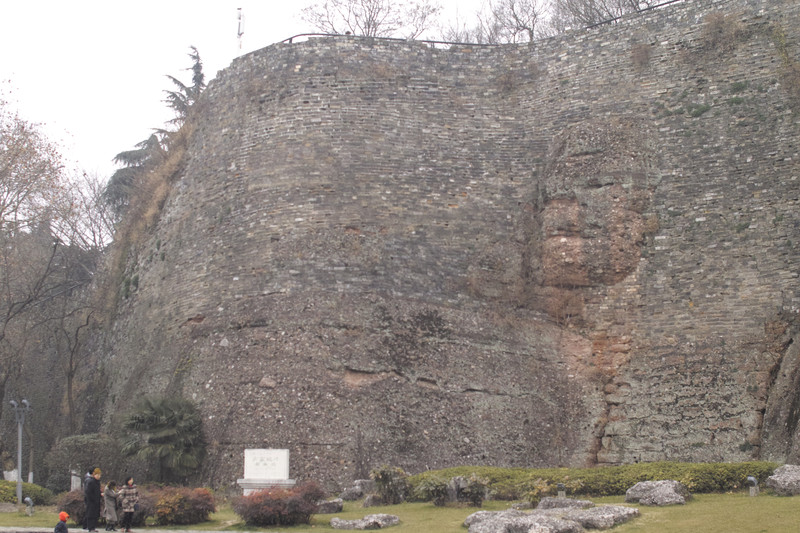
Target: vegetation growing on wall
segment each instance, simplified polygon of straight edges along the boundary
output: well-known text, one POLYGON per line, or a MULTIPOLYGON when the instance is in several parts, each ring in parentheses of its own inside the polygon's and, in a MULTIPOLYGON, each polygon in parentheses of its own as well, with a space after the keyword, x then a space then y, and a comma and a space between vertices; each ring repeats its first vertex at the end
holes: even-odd
MULTIPOLYGON (((177 90, 166 90, 166 103, 175 113, 175 117, 167 123, 177 130, 158 129, 149 137, 136 145, 134 149, 118 153, 114 160, 123 166, 112 175, 103 194, 106 202, 114 211, 118 220, 115 237, 115 245, 110 255, 108 273, 102 294, 105 294, 105 318, 110 319, 120 296, 126 299, 138 289, 139 278, 137 273, 138 249, 156 223, 169 193, 172 184, 180 175, 185 165, 187 142, 194 128, 193 119, 197 113, 196 103, 205 86, 205 79, 199 54, 195 47, 190 47, 192 79, 191 84, 185 84, 173 76, 167 76, 177 90)), ((165 255, 161 252, 162 261, 165 255)))
POLYGON ((773 36, 782 63, 780 71, 782 85, 789 95, 791 104, 795 110, 800 109, 800 62, 792 55, 786 33, 784 28, 779 25, 775 27, 773 36))
POLYGON ((713 52, 722 53, 729 52, 735 48, 739 42, 745 39, 747 34, 744 25, 737 19, 736 15, 722 12, 714 12, 706 16, 703 21, 702 36, 706 49, 713 52))

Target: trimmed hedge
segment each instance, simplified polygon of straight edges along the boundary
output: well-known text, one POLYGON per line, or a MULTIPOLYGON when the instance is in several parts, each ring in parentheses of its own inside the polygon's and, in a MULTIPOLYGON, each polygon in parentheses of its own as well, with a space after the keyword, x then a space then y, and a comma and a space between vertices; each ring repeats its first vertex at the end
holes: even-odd
MULTIPOLYGON (((23 499, 29 496, 35 505, 51 505, 55 500, 55 496, 53 492, 48 489, 35 484, 22 482, 22 493, 23 499)), ((9 503, 17 503, 16 490, 17 483, 14 481, 0 480, 0 502, 9 503)))
POLYGON ((427 488, 444 478, 448 480, 456 476, 469 477, 473 475, 486 479, 488 487, 493 498, 502 500, 537 499, 544 495, 557 493, 557 483, 563 483, 570 494, 596 496, 621 495, 638 482, 669 479, 680 481, 693 493, 707 493, 731 491, 744 487, 747 475, 755 476, 762 485, 779 465, 771 462, 752 461, 740 463, 687 463, 669 462, 643 463, 620 466, 587 468, 560 468, 538 469, 483 467, 457 467, 421 473, 408 478, 414 493, 417 497, 432 493, 427 488))

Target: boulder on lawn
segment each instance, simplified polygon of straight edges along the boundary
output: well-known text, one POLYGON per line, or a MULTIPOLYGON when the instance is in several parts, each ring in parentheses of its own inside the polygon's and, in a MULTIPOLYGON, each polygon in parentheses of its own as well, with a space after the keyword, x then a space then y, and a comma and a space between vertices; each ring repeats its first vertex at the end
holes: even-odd
POLYGON ((464 523, 468 528, 468 533, 508 533, 515 532, 558 533, 583 533, 585 529, 577 522, 545 514, 528 514, 521 511, 509 510, 496 512, 479 511, 467 517, 464 523))
POLYGON ((343 507, 343 501, 340 497, 332 500, 323 500, 317 502, 317 507, 316 514, 332 514, 337 513, 342 511, 343 507))
POLYGON ((800 466, 787 464, 779 467, 775 470, 771 476, 766 479, 766 486, 774 491, 777 495, 786 496, 790 496, 800 494, 800 466))
POLYGON ((626 491, 625 502, 630 503, 639 503, 643 505, 654 506, 661 506, 681 504, 685 504, 687 499, 691 498, 689 491, 682 483, 674 480, 660 480, 658 481, 644 481, 638 483, 626 491))
POLYGON ((355 520, 344 520, 337 517, 332 518, 330 524, 332 528, 346 530, 370 530, 381 529, 399 524, 399 517, 387 514, 373 514, 368 515, 361 519, 355 520))
POLYGON ((593 502, 586 500, 581 500, 569 498, 545 497, 541 499, 536 508, 539 509, 573 508, 585 509, 594 506, 593 502))
POLYGON ((354 482, 353 486, 346 489, 339 496, 346 501, 355 501, 365 496, 366 494, 374 492, 376 487, 374 480, 366 479, 361 479, 354 482))
POLYGON ((618 505, 602 505, 590 508, 569 510, 562 518, 577 522, 587 529, 608 529, 639 516, 639 510, 633 507, 629 507, 618 505))

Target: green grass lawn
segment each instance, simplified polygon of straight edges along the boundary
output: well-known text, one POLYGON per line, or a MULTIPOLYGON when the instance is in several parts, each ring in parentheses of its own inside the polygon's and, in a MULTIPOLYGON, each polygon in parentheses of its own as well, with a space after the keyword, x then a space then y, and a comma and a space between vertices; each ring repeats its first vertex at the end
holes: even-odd
MULTIPOLYGON (((780 497, 763 494, 752 499, 746 492, 731 494, 698 494, 684 506, 654 507, 638 506, 641 514, 639 518, 614 528, 614 533, 685 533, 689 532, 710 533, 800 533, 800 496, 790 497, 780 497)), ((622 503, 624 497, 594 499, 595 503, 622 503)))
MULTIPOLYGON (((743 492, 732 494, 697 494, 686 506, 654 507, 639 506, 641 517, 612 529, 613 533, 775 533, 800 532, 800 497, 778 497, 766 494, 753 498, 743 492)), ((462 520, 478 509, 467 507, 436 507, 429 503, 409 503, 400 505, 364 508, 358 503, 347 502, 343 512, 332 515, 315 515, 308 526, 261 528, 266 532, 313 533, 323 531, 335 531, 329 524, 333 516, 348 520, 361 518, 367 514, 386 513, 400 516, 401 524, 388 530, 399 533, 466 533, 462 520)), ((31 518, 23 512, 0 513, 0 526, 40 527, 52 530, 57 521, 57 510, 53 507, 40 507, 31 518)), ((221 506, 210 522, 184 527, 172 527, 163 529, 177 529, 236 531, 248 531, 259 530, 244 525, 228 506, 221 506)), ((491 501, 484 504, 483 510, 501 510, 509 507, 509 502, 491 501)), ((624 498, 620 496, 592 499, 597 503, 623 504, 624 498)), ((70 523, 70 530, 77 533, 83 530, 70 523)))

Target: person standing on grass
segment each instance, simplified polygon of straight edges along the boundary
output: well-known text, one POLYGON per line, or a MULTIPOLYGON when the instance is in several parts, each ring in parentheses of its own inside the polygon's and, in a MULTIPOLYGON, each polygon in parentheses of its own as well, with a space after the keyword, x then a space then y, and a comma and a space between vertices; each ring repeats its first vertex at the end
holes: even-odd
POLYGON ((117 510, 117 501, 118 495, 116 491, 116 483, 112 479, 106 486, 104 492, 104 516, 106 520, 106 531, 117 531, 115 527, 118 521, 117 510))
POLYGON ((132 477, 127 477, 123 485, 118 492, 118 498, 122 506, 123 516, 121 525, 125 533, 131 533, 131 527, 133 520, 134 512, 138 509, 139 493, 132 477))
POLYGON ((63 511, 59 513, 59 521, 54 529, 54 533, 68 533, 68 529, 66 523, 69 518, 69 514, 63 511))
POLYGON ((92 475, 86 485, 85 491, 86 511, 86 526, 90 533, 93 533, 97 531, 96 527, 100 516, 102 491, 100 481, 102 471, 98 468, 94 468, 92 475))

